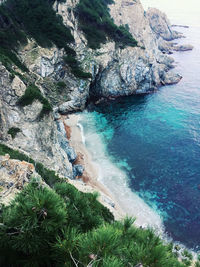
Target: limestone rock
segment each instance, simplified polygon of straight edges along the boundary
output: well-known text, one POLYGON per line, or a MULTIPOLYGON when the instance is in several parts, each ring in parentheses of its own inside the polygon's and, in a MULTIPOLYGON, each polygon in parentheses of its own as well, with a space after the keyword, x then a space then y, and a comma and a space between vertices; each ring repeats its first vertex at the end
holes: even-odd
MULTIPOLYGON (((139 0, 118 0, 109 6, 111 15, 117 25, 128 25, 130 32, 138 42, 138 47, 127 47, 123 49, 118 48, 112 40, 102 45, 100 49, 94 50, 87 47, 87 40, 79 29, 74 9, 79 0, 70 0, 66 1, 55 1, 54 8, 58 14, 62 16, 64 24, 70 27, 75 40, 73 47, 83 70, 92 74, 92 79, 84 80, 78 79, 70 72, 70 68, 62 63, 64 51, 55 47, 50 48, 43 48, 37 45, 33 40, 29 40, 27 45, 20 50, 19 56, 29 69, 28 80, 27 84, 33 83, 38 86, 42 93, 51 103, 54 109, 53 114, 46 115, 38 120, 38 115, 43 107, 39 101, 35 101, 30 105, 23 107, 17 105, 18 98, 24 94, 27 83, 22 81, 21 76, 14 76, 0 63, 0 139, 5 143, 30 155, 34 160, 42 163, 47 167, 66 177, 73 178, 73 168, 72 164, 76 158, 76 152, 70 147, 60 115, 82 110, 84 109, 90 96, 94 96, 98 99, 123 96, 153 91, 161 85, 177 83, 182 77, 169 69, 173 68, 173 59, 161 53, 161 40, 179 36, 173 30, 167 29, 168 21, 165 15, 161 14, 150 23, 150 10, 146 15, 139 0), (12 127, 20 128, 19 134, 12 140, 7 131, 12 127), (165 30, 159 31, 156 35, 156 23, 164 25, 165 30), (66 85, 62 90, 58 90, 58 81, 62 81, 66 85)), ((164 45, 167 52, 167 43, 162 43, 164 53, 164 45)))
POLYGON ((184 36, 180 33, 172 29, 171 26, 170 22, 167 17, 166 14, 155 8, 149 8, 146 13, 147 18, 148 17, 150 25, 153 31, 156 33, 158 37, 160 36, 165 40, 170 41, 179 38, 183 37, 184 36))
POLYGON ((74 165, 73 166, 73 176, 74 178, 79 177, 81 177, 82 176, 84 171, 84 167, 82 165, 78 164, 74 165))
POLYGON ((194 47, 191 45, 186 45, 182 44, 184 45, 177 45, 173 46, 173 50, 176 51, 188 51, 193 50, 194 47))
POLYGON ((33 177, 39 181, 43 184, 45 183, 41 181, 41 177, 36 172, 34 167, 33 164, 23 161, 21 161, 12 159, 11 160, 9 155, 4 155, 6 156, 0 156, 0 203, 3 204, 9 204, 10 201, 14 198, 15 194, 22 190, 24 186, 28 184, 33 177))

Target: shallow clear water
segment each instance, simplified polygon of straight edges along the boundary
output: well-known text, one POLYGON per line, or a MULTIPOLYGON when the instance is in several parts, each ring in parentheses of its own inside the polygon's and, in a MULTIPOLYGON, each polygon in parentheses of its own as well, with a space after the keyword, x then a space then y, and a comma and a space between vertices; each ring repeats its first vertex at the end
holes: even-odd
POLYGON ((175 241, 179 241, 191 248, 198 249, 200 244, 200 30, 197 26, 182 30, 188 38, 180 41, 196 46, 193 51, 173 54, 177 64, 176 70, 184 77, 178 85, 162 87, 155 93, 150 95, 127 97, 96 107, 95 111, 85 112, 82 116, 81 123, 83 124, 87 147, 93 154, 94 161, 98 162, 101 170, 100 178, 111 190, 127 209, 137 210, 136 215, 147 224, 161 226, 160 216, 167 232, 175 241), (132 192, 136 193, 143 201, 139 200, 132 192), (145 202, 151 209, 146 208, 145 202))

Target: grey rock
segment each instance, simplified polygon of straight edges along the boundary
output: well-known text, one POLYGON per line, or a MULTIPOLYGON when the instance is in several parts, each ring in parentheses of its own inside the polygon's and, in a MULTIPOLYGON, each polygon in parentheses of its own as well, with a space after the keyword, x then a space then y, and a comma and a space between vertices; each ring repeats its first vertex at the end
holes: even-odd
POLYGON ((175 45, 174 47, 173 45, 173 50, 176 51, 188 51, 193 50, 194 47, 191 45, 175 45))
POLYGON ((78 165, 73 165, 73 176, 74 178, 79 177, 81 177, 82 176, 84 171, 84 167, 82 165, 76 164, 78 165))
POLYGON ((183 37, 183 35, 182 34, 178 32, 173 30, 171 26, 170 22, 167 17, 166 14, 155 8, 149 8, 146 14, 149 20, 150 25, 152 30, 156 33, 157 37, 161 36, 164 40, 171 41, 175 39, 183 37))
POLYGON ((77 158, 77 155, 75 151, 72 147, 68 146, 67 149, 67 154, 69 161, 69 162, 73 163, 77 158))

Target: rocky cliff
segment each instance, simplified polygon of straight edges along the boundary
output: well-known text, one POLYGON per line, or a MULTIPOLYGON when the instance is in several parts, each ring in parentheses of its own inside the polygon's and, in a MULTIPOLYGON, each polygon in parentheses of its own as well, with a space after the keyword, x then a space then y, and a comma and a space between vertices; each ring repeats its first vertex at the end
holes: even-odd
MULTIPOLYGON (((117 97, 153 91, 162 85, 176 83, 181 79, 180 75, 170 70, 173 66, 173 59, 161 52, 159 48, 159 40, 155 29, 157 25, 151 23, 150 15, 145 13, 139 0, 118 0, 109 6, 111 15, 117 25, 126 25, 133 36, 138 42, 138 46, 121 48, 116 46, 115 42, 109 40, 98 49, 94 50, 88 47, 86 38, 79 28, 77 17, 74 10, 79 0, 70 0, 62 2, 55 1, 54 8, 58 14, 62 16, 64 24, 69 27, 75 40, 72 46, 83 69, 93 74, 91 79, 79 79, 72 74, 69 67, 63 65, 63 50, 56 47, 50 49, 41 47, 31 38, 26 46, 21 47, 18 54, 21 60, 27 67, 30 72, 24 73, 14 66, 14 69, 19 75, 14 75, 2 65, 0 65, 0 138, 3 143, 27 153, 35 160, 41 162, 47 167, 53 169, 62 175, 73 178, 73 163, 76 158, 76 154, 70 146, 60 114, 65 114, 84 109, 89 98, 117 97), (29 83, 34 83, 53 106, 53 112, 41 118, 39 116, 42 109, 42 103, 36 99, 33 103, 26 106, 18 106, 18 100, 25 92, 29 83), (9 129, 19 129, 13 137, 9 133, 9 129)), ((158 37, 166 39, 164 34, 158 37)), ((165 18, 166 24, 169 28, 168 22, 165 18)))
POLYGON ((150 26, 152 30, 156 36, 158 43, 158 49, 164 53, 171 54, 175 51, 185 51, 192 50, 193 46, 187 44, 185 45, 177 45, 177 43, 171 42, 177 39, 185 37, 179 32, 174 30, 169 20, 166 15, 166 14, 155 8, 148 8, 147 12, 146 13, 146 17, 148 18, 150 26))

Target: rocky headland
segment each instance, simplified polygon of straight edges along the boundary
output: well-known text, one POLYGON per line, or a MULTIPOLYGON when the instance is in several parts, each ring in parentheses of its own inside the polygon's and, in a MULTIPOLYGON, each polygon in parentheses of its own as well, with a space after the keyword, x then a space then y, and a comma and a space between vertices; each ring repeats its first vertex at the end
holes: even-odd
POLYGON ((70 30, 74 38, 74 42, 71 46, 76 52, 77 57, 83 70, 92 73, 91 78, 81 79, 74 76, 69 67, 63 65, 63 59, 64 51, 55 46, 48 48, 41 47, 32 39, 28 39, 28 44, 21 46, 17 55, 27 68, 28 72, 23 72, 15 65, 12 72, 1 63, 0 64, 0 142, 10 147, 21 151, 46 167, 55 171, 60 175, 70 179, 83 178, 87 182, 88 175, 83 164, 85 155, 80 155, 75 142, 70 142, 70 122, 63 119, 66 114, 83 110, 91 99, 96 100, 138 94, 143 94, 155 91, 159 86, 177 83, 182 77, 173 70, 173 58, 165 54, 173 50, 178 51, 191 50, 192 46, 177 46, 169 42, 183 35, 173 30, 165 14, 156 9, 149 9, 146 13, 139 0, 118 0, 109 6, 111 15, 116 25, 126 25, 132 35, 137 41, 137 47, 128 46, 121 48, 109 39, 98 49, 92 49, 88 47, 86 38, 80 29, 75 11, 78 0, 70 1, 55 1, 53 8, 62 18, 64 23, 70 30), (19 100, 25 93, 31 82, 38 87, 43 97, 41 102, 38 96, 30 105, 19 106, 19 100), (41 117, 40 115, 43 109, 44 96, 52 106, 52 112, 41 117), (13 75, 14 70, 19 75, 13 75))

